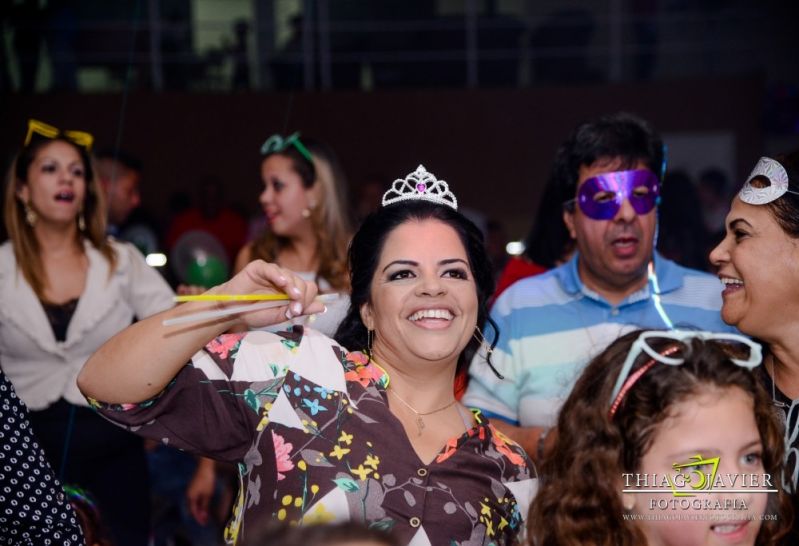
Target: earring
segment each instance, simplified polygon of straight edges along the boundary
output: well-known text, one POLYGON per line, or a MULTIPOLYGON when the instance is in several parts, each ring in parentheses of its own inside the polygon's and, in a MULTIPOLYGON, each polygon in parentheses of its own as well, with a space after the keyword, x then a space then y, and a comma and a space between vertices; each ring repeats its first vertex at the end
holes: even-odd
POLYGON ((303 218, 308 218, 311 216, 312 212, 316 207, 316 203, 314 199, 310 199, 307 207, 303 209, 302 213, 301 213, 303 218))
POLYGON ((484 359, 487 364, 496 377, 501 380, 504 380, 505 378, 494 366, 491 361, 491 354, 493 353, 493 349, 489 343, 488 343, 479 327, 476 327, 473 337, 479 342, 481 347, 485 353, 485 357, 484 359))
POLYGON ((28 225, 32 227, 34 226, 38 218, 37 214, 33 209, 28 202, 23 202, 23 204, 25 215, 25 220, 28 225))
POLYGON ((373 336, 373 330, 367 330, 367 353, 371 359, 372 352, 373 336))
POLYGON ((473 337, 480 343, 482 349, 485 351, 486 357, 490 357, 493 351, 493 349, 489 343, 488 343, 479 327, 476 327, 473 337))
POLYGON ((83 211, 81 211, 78 216, 77 221, 77 225, 80 232, 84 232, 86 230, 86 226, 83 211))

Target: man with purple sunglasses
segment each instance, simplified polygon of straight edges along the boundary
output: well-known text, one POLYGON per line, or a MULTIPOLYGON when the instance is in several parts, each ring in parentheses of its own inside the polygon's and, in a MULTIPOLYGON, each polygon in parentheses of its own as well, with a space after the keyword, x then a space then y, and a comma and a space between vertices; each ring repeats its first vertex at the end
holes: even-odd
POLYGON ((617 113, 579 125, 556 153, 552 176, 562 191, 564 221, 578 251, 568 262, 544 274, 520 280, 498 297, 490 315, 499 327, 500 337, 491 359, 505 379, 499 379, 484 365, 485 354, 477 353, 470 367, 470 382, 463 401, 492 418, 496 426, 523 446, 534 459, 539 459, 546 445, 546 431, 555 424, 557 414, 583 367, 617 337, 633 329, 691 328, 714 331, 732 331, 720 318, 719 280, 710 275, 680 266, 654 252, 657 228, 657 212, 665 161, 663 143, 646 121, 629 114, 617 113))

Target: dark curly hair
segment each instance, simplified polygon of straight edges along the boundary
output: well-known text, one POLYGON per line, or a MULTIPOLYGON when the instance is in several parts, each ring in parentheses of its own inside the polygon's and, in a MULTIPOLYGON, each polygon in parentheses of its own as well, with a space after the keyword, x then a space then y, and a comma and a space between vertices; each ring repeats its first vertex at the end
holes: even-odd
MULTIPOLYGON (((658 352, 674 347, 685 360, 681 366, 655 365, 640 377, 627 393, 614 416, 609 415, 610 397, 624 360, 641 331, 634 331, 618 339, 588 365, 573 388, 559 415, 555 444, 543 462, 541 486, 532 506, 528 523, 529 534, 536 546, 628 546, 646 544, 644 534, 634 521, 625 519, 619 482, 623 473, 638 471, 642 457, 650 448, 660 423, 672 415, 674 405, 709 389, 739 388, 752 397, 756 421, 763 447, 762 459, 765 472, 773 476, 781 476, 784 447, 781 427, 776 418, 770 398, 752 371, 730 362, 731 358, 739 357, 727 343, 693 338, 684 344, 671 340, 654 340, 649 344, 658 352)), ((781 490, 768 496, 767 513, 777 515, 777 520, 763 521, 756 543, 760 546, 774 546, 790 529, 792 512, 788 496, 781 490)), ((644 353, 635 361, 631 373, 648 362, 649 357, 644 353)))
MULTIPOLYGON (((362 320, 360 310, 363 305, 370 302, 372 281, 386 240, 392 231, 408 221, 437 220, 453 228, 464 246, 477 290, 478 307, 477 326, 490 322, 494 331, 492 347, 496 345, 499 333, 495 323, 489 318, 487 302, 494 290, 495 283, 490 262, 485 250, 482 233, 470 220, 450 207, 425 201, 406 201, 383 207, 366 218, 350 244, 349 253, 349 265, 352 291, 350 297, 351 303, 348 313, 341 323, 334 337, 339 343, 350 350, 358 350, 367 348, 367 329, 362 320)), ((466 366, 467 354, 472 354, 480 344, 474 336, 458 359, 458 369, 466 366)))

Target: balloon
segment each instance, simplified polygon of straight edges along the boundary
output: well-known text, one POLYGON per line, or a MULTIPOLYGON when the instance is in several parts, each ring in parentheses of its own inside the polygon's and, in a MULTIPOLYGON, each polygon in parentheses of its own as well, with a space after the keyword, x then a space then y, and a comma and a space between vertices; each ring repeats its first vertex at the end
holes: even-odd
POLYGON ((218 258, 213 256, 209 256, 202 260, 199 259, 191 262, 188 266, 186 271, 185 280, 186 284, 201 286, 208 288, 220 284, 226 280, 228 273, 226 264, 218 258))
POLYGON ((209 288, 227 280, 229 271, 227 254, 218 239, 206 231, 198 230, 191 230, 180 236, 176 242, 170 254, 170 261, 174 271, 181 283, 209 288))

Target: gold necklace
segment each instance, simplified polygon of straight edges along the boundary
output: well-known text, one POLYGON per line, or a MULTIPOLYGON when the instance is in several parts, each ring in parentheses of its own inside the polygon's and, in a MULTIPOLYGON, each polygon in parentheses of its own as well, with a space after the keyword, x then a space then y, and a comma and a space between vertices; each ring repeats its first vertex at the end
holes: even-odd
POLYGON ((416 425, 418 429, 418 436, 421 437, 425 425, 422 417, 437 413, 447 409, 455 404, 458 400, 454 399, 443 407, 427 412, 420 412, 418 411, 402 398, 392 389, 386 389, 391 393, 404 405, 416 415, 416 425))

